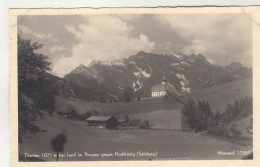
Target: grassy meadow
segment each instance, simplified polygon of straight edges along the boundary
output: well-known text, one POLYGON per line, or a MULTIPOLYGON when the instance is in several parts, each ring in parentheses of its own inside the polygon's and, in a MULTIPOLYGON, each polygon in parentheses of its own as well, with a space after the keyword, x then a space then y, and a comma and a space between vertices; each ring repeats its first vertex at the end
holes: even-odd
POLYGON ((56 96, 55 99, 55 111, 58 112, 66 112, 69 108, 73 108, 79 113, 84 113, 88 111, 97 111, 101 113, 99 114, 106 115, 120 115, 131 114, 146 113, 155 111, 168 110, 172 110, 181 109, 183 105, 170 98, 168 99, 159 98, 157 99, 145 99, 147 100, 128 102, 129 103, 123 102, 104 103, 96 102, 87 102, 82 100, 78 100, 72 99, 66 97, 56 96))
MULTIPOLYGON (((37 125, 43 130, 39 133, 24 136, 23 144, 19 144, 19 152, 21 156, 25 153, 54 153, 51 148, 50 141, 54 136, 65 130, 68 135, 68 143, 66 144, 64 152, 75 153, 109 153, 122 152, 135 153, 139 151, 148 152, 158 152, 156 157, 147 156, 131 157, 120 157, 116 156, 106 157, 61 157, 60 160, 65 161, 119 160, 129 160, 168 159, 224 159, 239 159, 245 155, 222 156, 217 154, 218 151, 228 152, 236 150, 239 151, 252 151, 252 145, 240 145, 224 140, 195 133, 182 132, 175 129, 180 129, 181 123, 181 114, 182 104, 172 99, 148 99, 140 101, 136 101, 127 103, 121 102, 105 103, 93 102, 89 103, 85 101, 57 96, 55 98, 55 112, 66 112, 69 108, 73 108, 78 112, 83 114, 88 111, 98 111, 102 115, 109 115, 122 116, 126 114, 132 119, 148 120, 153 125, 151 129, 138 129, 118 130, 96 129, 87 127, 86 122, 70 120, 55 113, 51 116, 44 114, 44 118, 37 121, 37 125)), ((188 95, 179 96, 181 100, 186 100, 190 98, 199 99, 208 100, 213 111, 217 109, 224 112, 227 102, 233 103, 241 97, 252 95, 252 84, 251 80, 241 80, 235 82, 218 85, 195 92, 188 95)), ((253 137, 246 132, 246 128, 250 123, 251 115, 249 117, 236 121, 237 129, 241 131, 243 136, 253 137)), ((50 161, 55 161, 55 157, 42 157, 39 159, 50 161)))
MULTIPOLYGON (((96 102, 87 102, 82 100, 76 99, 66 98, 68 97, 55 96, 55 112, 67 112, 70 108, 74 108, 77 112, 82 114, 88 111, 98 111, 102 115, 110 115, 119 116, 128 115, 130 119, 134 119, 147 120, 153 125, 153 128, 170 129, 180 129, 181 111, 184 105, 170 98, 166 99, 161 98, 153 99, 147 99, 140 101, 135 101, 126 103, 124 102, 102 103, 96 102)), ((227 103, 234 103, 234 101, 239 99, 244 96, 252 96, 252 83, 251 79, 246 79, 214 86, 212 87, 206 88, 190 94, 180 96, 179 98, 183 101, 190 99, 204 100, 209 101, 211 108, 213 112, 218 108, 221 112, 225 111, 227 103)))
POLYGON ((181 100, 185 101, 189 99, 202 100, 208 101, 212 110, 213 111, 217 110, 218 108, 220 112, 224 112, 226 108, 226 104, 229 103, 234 104, 235 100, 239 100, 242 97, 248 96, 252 96, 252 78, 246 78, 248 79, 239 80, 232 82, 226 83, 219 85, 217 85, 199 90, 193 93, 181 96, 180 97, 181 100))
MULTIPOLYGON (((65 130, 68 135, 68 141, 65 147, 64 153, 85 153, 94 154, 122 152, 135 153, 139 151, 152 153, 157 152, 157 156, 121 157, 116 156, 106 157, 61 157, 60 160, 64 161, 107 160, 148 160, 149 158, 154 159, 209 159, 240 159, 242 155, 226 156, 217 155, 217 151, 225 151, 229 152, 234 150, 249 151, 253 149, 248 146, 240 146, 233 143, 194 133, 180 132, 172 130, 160 130, 152 129, 144 130, 140 129, 124 130, 118 130, 96 129, 87 127, 86 123, 69 120, 57 114, 50 116, 46 114, 45 119, 41 119, 36 123, 40 128, 45 130, 45 132, 37 133, 34 135, 25 137, 23 143, 19 145, 19 152, 22 156, 25 153, 37 154, 46 153, 54 153, 51 148, 50 141, 53 137, 64 130, 65 130)), ((55 161, 55 157, 42 157, 39 159, 50 161, 55 161)))

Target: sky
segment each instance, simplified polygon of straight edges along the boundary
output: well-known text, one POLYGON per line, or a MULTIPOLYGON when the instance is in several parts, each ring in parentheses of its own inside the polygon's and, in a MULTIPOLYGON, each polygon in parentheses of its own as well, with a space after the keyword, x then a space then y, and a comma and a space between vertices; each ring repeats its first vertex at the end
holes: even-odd
POLYGON ((135 54, 140 51, 165 54, 178 53, 189 55, 194 54, 201 54, 207 58, 212 64, 223 65, 227 65, 235 61, 240 62, 247 67, 252 67, 252 23, 247 15, 241 14, 140 14, 110 15, 101 14, 97 15, 58 15, 18 16, 18 32, 21 38, 44 44, 43 48, 39 49, 37 52, 42 53, 48 56, 51 63, 51 73, 57 76, 62 77, 81 64, 88 65, 94 60, 110 61, 128 57, 135 54))

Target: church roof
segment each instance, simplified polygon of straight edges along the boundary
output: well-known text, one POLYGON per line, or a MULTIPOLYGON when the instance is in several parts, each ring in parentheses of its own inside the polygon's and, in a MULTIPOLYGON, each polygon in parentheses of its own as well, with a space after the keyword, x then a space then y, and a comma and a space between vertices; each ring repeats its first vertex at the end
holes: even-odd
POLYGON ((166 89, 165 85, 161 84, 157 84, 157 85, 152 86, 152 92, 166 91, 166 89))
POLYGON ((170 92, 177 93, 177 92, 174 86, 171 84, 167 82, 166 85, 162 84, 159 84, 152 86, 151 90, 152 88, 152 92, 156 92, 165 91, 170 92))

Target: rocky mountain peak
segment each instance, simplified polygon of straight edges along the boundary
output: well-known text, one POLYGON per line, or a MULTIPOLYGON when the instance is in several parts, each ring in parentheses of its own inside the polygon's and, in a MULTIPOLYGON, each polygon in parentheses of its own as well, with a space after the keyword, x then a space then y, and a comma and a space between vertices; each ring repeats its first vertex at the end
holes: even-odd
MULTIPOLYGON (((92 61, 88 67, 80 65, 64 78, 72 82, 77 82, 83 86, 87 86, 92 89, 97 89, 97 86, 102 87, 111 94, 122 91, 124 87, 132 87, 135 92, 140 92, 144 97, 149 97, 151 91, 151 87, 159 82, 165 74, 167 78, 168 82, 172 84, 176 88, 177 92, 184 94, 206 87, 250 76, 250 71, 241 70, 234 73, 232 73, 226 68, 213 65, 203 56, 199 54, 197 55, 194 54, 189 56, 180 54, 171 54, 149 53, 141 51, 135 55, 122 59, 110 61, 102 61, 98 60, 92 61)), ((232 63, 231 66, 237 67, 241 67, 241 64, 237 63, 232 63)))
POLYGON ((225 68, 231 72, 233 72, 242 68, 243 68, 243 65, 239 62, 233 62, 231 63, 225 67, 225 68))
POLYGON ((87 70, 87 68, 84 64, 80 64, 80 65, 70 72, 76 74, 78 73, 81 73, 87 70))

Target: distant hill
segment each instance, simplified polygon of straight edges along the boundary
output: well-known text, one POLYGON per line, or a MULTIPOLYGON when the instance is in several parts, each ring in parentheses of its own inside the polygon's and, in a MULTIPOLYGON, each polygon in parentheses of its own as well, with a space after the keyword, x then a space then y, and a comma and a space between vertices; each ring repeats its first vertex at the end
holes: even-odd
MULTIPOLYGON (((183 107, 181 103, 177 102, 173 99, 159 99, 147 99, 145 100, 126 103, 124 102, 103 103, 97 102, 87 102, 83 100, 75 99, 67 97, 57 96, 55 98, 55 112, 67 112, 70 108, 74 108, 78 113, 83 114, 89 111, 98 111, 102 115, 129 115, 130 119, 140 119, 145 120, 146 118, 150 122, 154 124, 154 128, 173 129, 171 128, 179 127, 175 124, 180 121, 180 112, 183 107), (164 120, 171 120, 171 118, 177 119, 176 123, 172 123, 164 120)), ((203 100, 209 101, 211 108, 214 113, 217 108, 221 112, 225 111, 227 103, 233 104, 236 100, 238 100, 242 97, 248 96, 252 96, 252 78, 248 78, 250 79, 239 80, 210 87, 201 89, 195 92, 178 97, 183 101, 190 99, 199 100, 205 99, 203 100)))
POLYGON ((248 77, 252 77, 252 70, 251 68, 243 67, 243 65, 239 62, 232 62, 231 64, 223 67, 224 69, 225 70, 230 73, 233 77, 233 78, 238 79, 246 78, 248 77))
POLYGON ((253 117, 254 116, 250 115, 246 117, 234 122, 231 122, 229 126, 232 126, 232 124, 236 124, 236 128, 242 133, 242 136, 253 137, 253 133, 250 133, 248 130, 249 127, 251 127, 251 119, 253 119, 253 117))
MULTIPOLYGON (((73 98, 75 99, 79 99, 89 101, 98 101, 102 98, 107 99, 118 99, 118 96, 116 96, 111 93, 109 93, 111 89, 105 89, 102 85, 96 84, 93 80, 86 78, 83 79, 86 84, 81 84, 80 82, 76 82, 68 81, 62 78, 49 74, 47 76, 50 81, 50 85, 48 85, 52 90, 54 95, 73 98)), ((81 77, 74 76, 76 81, 78 77, 79 78, 81 77)))
POLYGON ((210 107, 214 112, 217 108, 221 112, 225 111, 227 103, 229 103, 234 104, 235 100, 239 100, 241 97, 250 96, 252 97, 252 78, 248 78, 246 79, 238 80, 231 82, 226 83, 202 89, 192 93, 186 95, 180 96, 180 100, 187 101, 188 99, 201 100, 209 101, 210 107))
POLYGON ((192 55, 188 56, 180 54, 164 54, 154 53, 138 52, 138 53, 127 58, 109 62, 107 61, 93 61, 89 66, 81 65, 74 69, 69 74, 65 75, 64 79, 69 82, 77 85, 83 88, 94 90, 98 90, 106 94, 120 97, 123 88, 128 87, 132 87, 137 95, 138 92, 143 97, 149 97, 152 86, 159 83, 163 77, 165 75, 168 82, 174 86, 179 94, 186 94, 203 88, 236 80, 246 78, 252 76, 252 72, 250 68, 245 68, 240 64, 236 63, 232 63, 229 66, 223 67, 211 64, 203 55, 192 55))

